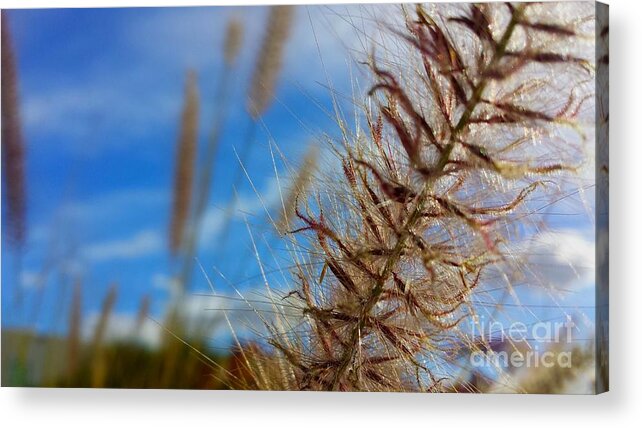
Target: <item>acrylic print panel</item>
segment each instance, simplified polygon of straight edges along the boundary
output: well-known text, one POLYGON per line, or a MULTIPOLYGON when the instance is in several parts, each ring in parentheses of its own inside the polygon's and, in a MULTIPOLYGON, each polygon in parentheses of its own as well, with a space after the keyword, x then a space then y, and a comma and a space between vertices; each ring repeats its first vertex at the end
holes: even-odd
POLYGON ((514 3, 5 10, 2 19, 2 386, 516 393, 596 393, 608 390, 608 8, 592 2, 514 3))

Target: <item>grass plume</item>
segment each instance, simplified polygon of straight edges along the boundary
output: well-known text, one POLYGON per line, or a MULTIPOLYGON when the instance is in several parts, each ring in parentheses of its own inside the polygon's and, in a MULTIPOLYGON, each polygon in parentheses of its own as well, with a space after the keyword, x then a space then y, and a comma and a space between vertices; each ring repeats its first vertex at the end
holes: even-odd
POLYGON ((243 39, 243 26, 241 22, 235 19, 232 19, 228 22, 224 44, 224 59, 227 66, 231 66, 235 63, 241 48, 243 39))
POLYGON ((299 260, 292 273, 296 286, 285 298, 289 304, 302 308, 302 323, 292 327, 286 318, 268 325, 268 341, 286 368, 279 382, 300 390, 374 391, 444 391, 449 380, 448 367, 457 364, 457 356, 481 346, 470 339, 459 326, 476 314, 474 294, 496 281, 492 274, 502 267, 520 207, 547 189, 548 177, 574 173, 582 153, 576 140, 561 138, 560 128, 577 129, 576 120, 585 100, 593 96, 583 83, 591 72, 589 59, 555 49, 557 45, 572 46, 577 36, 572 22, 557 22, 546 5, 508 3, 459 6, 437 4, 429 11, 419 4, 413 13, 406 11, 405 27, 390 30, 408 49, 371 56, 369 67, 373 82, 363 109, 367 122, 367 138, 344 129, 344 152, 338 151, 345 177, 328 181, 327 189, 312 197, 294 211, 300 226, 290 233, 302 235, 311 251, 310 260, 299 260), (565 91, 554 89, 545 78, 552 73, 568 84, 565 91))
POLYGON ((195 190, 195 200, 192 219, 186 238, 184 264, 181 276, 184 287, 189 288, 191 281, 195 253, 197 249, 204 214, 208 204, 211 192, 210 191, 221 137, 229 111, 229 99, 237 57, 242 46, 243 26, 239 21, 233 19, 228 22, 223 48, 224 63, 222 72, 219 80, 215 99, 217 103, 212 127, 202 161, 199 165, 199 172, 195 190))
POLYGON ((21 126, 19 103, 18 83, 16 65, 16 60, 6 11, 1 11, 2 41, 2 56, 1 60, 2 78, 2 166, 6 208, 6 230, 3 234, 10 238, 9 243, 20 246, 24 243, 26 230, 25 165, 25 149, 21 126))
POLYGON ((304 196, 310 184, 317 166, 319 155, 319 147, 315 144, 310 144, 307 152, 304 157, 303 161, 292 180, 290 188, 286 195, 284 200, 281 214, 276 223, 276 229, 279 234, 284 234, 290 229, 290 225, 296 211, 296 206, 300 197, 304 196))
POLYGON ((182 245, 189 215, 192 193, 195 157, 197 148, 198 128, 199 101, 196 72, 190 71, 187 76, 184 105, 182 114, 180 135, 178 140, 176 157, 177 161, 174 182, 173 200, 169 239, 171 252, 175 254, 182 245))
POLYGON ((219 240, 221 246, 226 246, 231 225, 238 200, 238 191, 243 178, 242 168, 247 162, 254 144, 260 117, 269 107, 273 100, 279 75, 281 71, 285 48, 290 32, 295 13, 295 7, 290 5, 270 6, 268 21, 251 80, 247 107, 249 118, 247 133, 239 150, 236 154, 241 167, 237 168, 231 181, 233 193, 225 209, 222 229, 223 233, 219 240))
POLYGON ((270 7, 268 23, 255 68, 248 96, 248 110, 251 116, 255 119, 262 115, 269 106, 273 99, 278 78, 281 71, 284 48, 290 32, 295 10, 294 6, 288 5, 270 7))

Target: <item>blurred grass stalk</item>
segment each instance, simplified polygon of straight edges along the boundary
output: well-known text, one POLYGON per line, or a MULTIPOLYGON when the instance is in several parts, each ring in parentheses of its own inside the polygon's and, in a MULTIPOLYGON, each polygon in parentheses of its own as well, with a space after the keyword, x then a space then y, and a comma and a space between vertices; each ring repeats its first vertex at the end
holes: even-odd
POLYGON ((212 182, 220 140, 230 108, 229 101, 235 67, 242 44, 243 32, 243 27, 239 20, 231 19, 228 24, 223 48, 224 58, 223 68, 214 99, 216 103, 215 114, 203 160, 199 167, 200 172, 196 187, 194 190, 196 199, 193 208, 192 220, 190 226, 186 231, 186 240, 184 248, 184 257, 182 271, 180 277, 181 289, 188 290, 191 284, 194 262, 205 212, 209 202, 212 182))
MULTIPOLYGON (((17 286, 13 288, 12 305, 12 312, 17 313, 23 312, 22 273, 22 253, 26 238, 26 214, 25 143, 23 138, 20 111, 19 88, 16 54, 13 43, 7 10, 2 10, 1 15, 1 88, 2 92, 1 101, 2 187, 3 202, 2 207, 2 242, 15 251, 15 264, 13 281, 17 286)), ((12 366, 21 370, 29 355, 30 341, 23 337, 12 349, 3 348, 3 354, 7 354, 7 360, 12 366)), ((3 300, 10 300, 8 288, 3 285, 3 300)))
POLYGON ((185 231, 188 226, 188 222, 191 202, 194 170, 194 166, 197 150, 199 109, 199 99, 196 73, 188 70, 185 89, 185 98, 181 122, 181 128, 177 144, 176 155, 177 160, 175 173, 172 212, 169 234, 170 253, 175 256, 184 244, 185 231))
POLYGON ((239 197, 240 186, 244 175, 243 170, 247 164, 254 142, 261 116, 267 111, 273 101, 279 76, 281 72, 285 47, 290 35, 295 13, 295 7, 290 5, 282 5, 280 6, 271 6, 266 28, 255 66, 248 94, 247 107, 249 118, 247 133, 239 151, 235 152, 239 164, 235 166, 235 173, 232 179, 232 195, 225 209, 221 237, 217 240, 222 248, 226 246, 239 197))
POLYGON ((9 243, 19 248, 24 244, 26 231, 25 149, 20 118, 19 93, 15 54, 6 11, 1 11, 1 46, 2 96, 1 100, 2 114, 2 163, 5 203, 3 210, 6 215, 6 222, 3 229, 3 237, 9 237, 9 243))
MULTIPOLYGON (((39 296, 34 305, 30 320, 33 328, 22 330, 2 330, 2 372, 3 386, 104 387, 145 388, 229 388, 223 366, 227 360, 215 354, 196 354, 193 350, 206 344, 198 342, 190 348, 178 340, 166 340, 156 349, 151 349, 141 341, 149 321, 150 307, 149 295, 141 300, 136 320, 128 338, 114 340, 110 335, 110 325, 117 298, 117 286, 112 284, 104 298, 93 336, 83 337, 86 320, 83 315, 83 283, 75 277, 71 293, 61 291, 57 316, 67 316, 65 336, 57 336, 51 331, 42 336, 35 329, 39 316, 40 300, 47 278, 57 263, 58 256, 53 256, 39 275, 39 296), (210 361, 218 361, 215 366, 210 361)), ((3 235, 10 238, 9 244, 21 250, 26 237, 24 159, 24 143, 21 130, 17 72, 6 11, 2 11, 2 162, 6 220, 3 235)), ((185 92, 185 101, 177 150, 177 164, 171 222, 169 232, 170 253, 177 254, 185 249, 185 231, 190 226, 189 219, 192 196, 194 162, 196 156, 199 106, 198 91, 195 72, 188 72, 185 92)), ((201 216, 207 200, 220 129, 228 106, 226 101, 232 66, 239 52, 242 29, 237 22, 231 22, 224 51, 226 69, 217 100, 221 102, 197 188, 196 212, 201 216)), ((187 331, 184 319, 172 318, 171 313, 168 322, 173 330, 181 334, 187 331)), ((212 326, 209 322, 198 329, 202 338, 212 326)), ((68 274, 61 271, 61 281, 66 284, 68 274)), ((18 284, 20 280, 20 268, 17 275, 18 284)))
POLYGON ((308 145, 308 149, 300 166, 291 180, 289 189, 282 203, 282 207, 281 213, 275 225, 278 235, 283 236, 291 229, 291 223, 295 215, 299 198, 304 198, 314 176, 319 160, 320 149, 318 145, 313 142, 308 145))

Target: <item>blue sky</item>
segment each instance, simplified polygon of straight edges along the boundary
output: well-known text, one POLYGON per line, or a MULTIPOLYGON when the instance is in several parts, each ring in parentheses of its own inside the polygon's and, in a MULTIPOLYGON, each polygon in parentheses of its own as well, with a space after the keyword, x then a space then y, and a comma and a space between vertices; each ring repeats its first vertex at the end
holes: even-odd
MULTIPOLYGON (((24 308, 38 308, 35 327, 41 331, 65 331, 67 312, 59 307, 62 295, 69 294, 69 278, 82 277, 85 315, 89 318, 99 310, 101 300, 112 281, 120 285, 116 313, 132 317, 145 294, 152 295, 153 316, 161 317, 170 291, 170 265, 166 239, 174 166, 174 155, 186 71, 193 68, 198 74, 202 105, 200 125, 201 145, 209 132, 217 102, 214 96, 222 65, 221 47, 227 21, 233 16, 243 20, 245 30, 243 47, 233 83, 231 106, 216 165, 211 198, 198 257, 222 294, 234 291, 215 275, 214 265, 234 283, 250 276, 239 287, 250 290, 261 285, 257 263, 252 262, 247 231, 238 217, 232 232, 232 247, 216 248, 219 214, 232 193, 229 184, 238 164, 233 147, 240 145, 249 121, 245 109, 247 90, 266 17, 267 8, 169 8, 14 10, 9 15, 18 62, 22 115, 28 154, 27 174, 29 238, 19 279, 12 263, 13 253, 3 245, 2 292, 3 326, 31 325, 30 311, 14 312, 9 297, 18 287, 25 296, 24 308), (56 270, 39 289, 38 277, 53 256, 56 270), (237 269, 239 259, 246 268, 237 269)), ((328 79, 339 93, 350 94, 354 82, 364 86, 366 82, 347 54, 363 45, 349 18, 349 8, 299 7, 286 52, 275 101, 263 117, 261 129, 247 167, 258 190, 270 200, 276 200, 270 144, 275 143, 295 165, 312 139, 323 133, 338 134, 335 124, 323 111, 331 108, 328 79)), ((590 260, 592 243, 590 215, 554 216, 554 223, 578 250, 565 255, 564 240, 543 236, 538 243, 544 268, 555 264, 550 277, 578 287, 572 305, 591 305, 593 296, 590 260), (568 259, 579 265, 588 258, 588 267, 570 269, 568 259)), ((241 198, 256 215, 247 217, 251 223, 263 223, 262 209, 249 185, 240 188, 241 198)), ((580 198, 575 196, 555 206, 557 213, 566 209, 576 214, 580 198)), ((206 277, 196 274, 194 291, 207 291, 206 277)), ((547 311, 539 308, 531 314, 517 316, 546 319, 547 311)), ((531 300, 551 303, 541 295, 533 295, 531 300)), ((267 258, 268 269, 277 267, 267 258)))
MULTIPOLYGON (((231 194, 231 187, 216 184, 230 182, 238 163, 232 147, 239 146, 249 121, 245 112, 246 95, 266 16, 267 8, 164 8, 132 9, 75 9, 10 11, 10 19, 18 61, 23 121, 28 150, 28 196, 30 236, 25 256, 23 282, 33 282, 52 250, 48 250, 49 243, 57 238, 59 250, 70 254, 66 262, 73 275, 82 275, 87 312, 95 311, 110 282, 118 281, 120 294, 117 311, 134 311, 144 293, 152 293, 157 315, 161 310, 169 261, 166 249, 166 234, 174 167, 174 156, 186 71, 193 68, 198 74, 201 102, 200 143, 209 133, 217 101, 214 96, 222 65, 222 44, 226 24, 230 17, 243 18, 245 33, 241 56, 233 81, 231 105, 215 171, 210 218, 215 219, 231 194)), ((322 111, 331 107, 323 70, 306 14, 327 15, 328 9, 300 9, 286 51, 275 102, 262 119, 263 123, 247 166, 260 193, 274 191, 273 168, 267 143, 274 140, 295 164, 313 137, 332 130, 332 122, 322 111)), ((321 52, 342 49, 344 42, 333 33, 344 30, 319 19, 317 29, 321 52)), ((344 92, 350 89, 350 68, 343 58, 339 64, 330 57, 325 63, 333 85, 344 92)), ((229 253, 218 253, 212 242, 217 232, 206 215, 201 260, 218 264, 229 253)), ((238 221, 233 231, 239 255, 245 255, 247 236, 243 224, 238 221)), ((4 294, 9 296, 15 274, 8 263, 3 263, 4 294)), ((241 199, 259 209, 254 193, 246 183, 240 189, 241 199)), ((19 322, 4 310, 5 323, 19 322)), ((205 286, 205 279, 197 276, 197 288, 205 286)))

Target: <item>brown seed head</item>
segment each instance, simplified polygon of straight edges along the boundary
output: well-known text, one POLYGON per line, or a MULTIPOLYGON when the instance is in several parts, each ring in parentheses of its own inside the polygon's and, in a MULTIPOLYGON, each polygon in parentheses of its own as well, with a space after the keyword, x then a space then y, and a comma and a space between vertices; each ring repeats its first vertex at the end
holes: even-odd
POLYGON ((174 196, 172 216, 170 230, 170 250, 175 255, 182 243, 190 208, 194 170, 194 164, 197 146, 199 104, 196 72, 190 71, 187 76, 184 105, 181 122, 181 129, 177 147, 177 159, 174 186, 174 196))
POLYGON ((285 45, 289 35, 295 10, 293 5, 271 6, 267 27, 254 72, 249 93, 248 110, 251 116, 256 119, 266 111, 273 98, 277 81, 281 68, 285 45))
POLYGON ((25 235, 26 210, 25 185, 25 150, 20 119, 17 74, 15 56, 13 49, 6 11, 2 11, 1 19, 2 23, 2 46, 1 63, 2 79, 1 83, 2 89, 1 107, 2 111, 2 163, 4 191, 6 195, 7 235, 10 239, 10 242, 19 246, 24 243, 25 235))
POLYGON ((237 58, 242 44, 243 34, 243 26, 240 21, 233 19, 228 22, 228 23, 224 45, 224 58, 227 65, 229 66, 233 65, 237 58))

